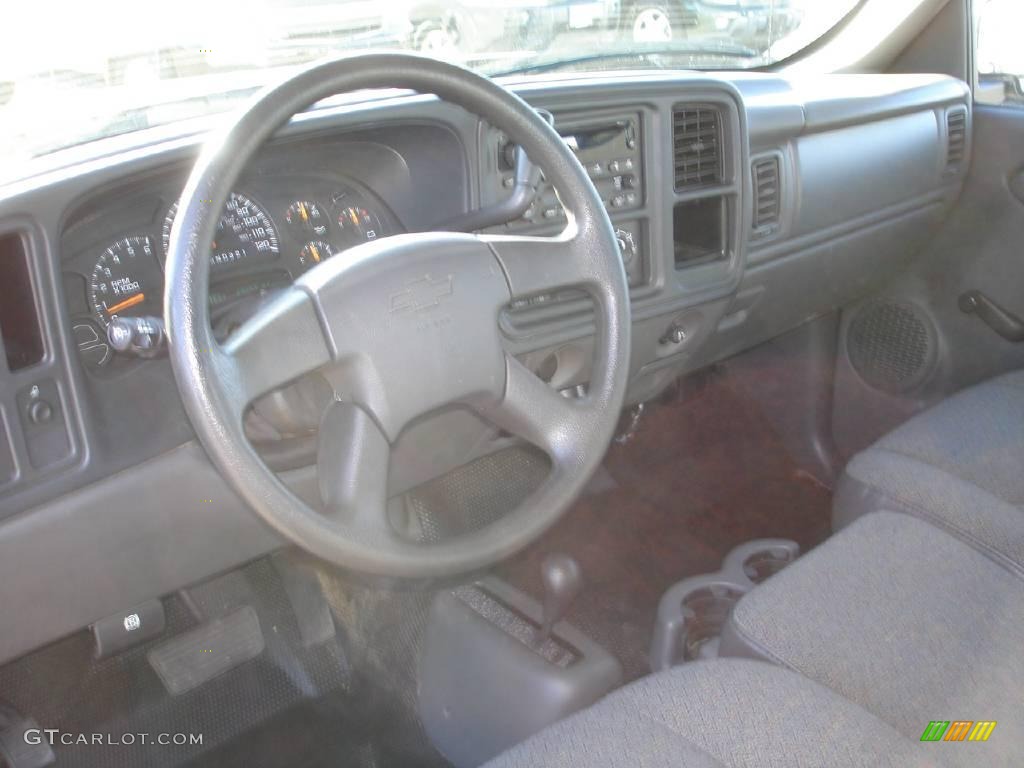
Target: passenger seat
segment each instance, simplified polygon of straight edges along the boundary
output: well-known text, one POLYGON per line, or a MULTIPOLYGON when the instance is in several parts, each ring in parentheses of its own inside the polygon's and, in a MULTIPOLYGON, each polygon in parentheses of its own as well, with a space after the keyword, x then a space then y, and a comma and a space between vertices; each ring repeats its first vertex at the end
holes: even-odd
POLYGON ((699 768, 771 766, 1018 766, 1024 741, 1024 720, 1020 716, 1020 691, 1024 689, 1024 580, 956 537, 914 516, 885 511, 867 514, 741 598, 727 623, 717 660, 690 662, 633 683, 588 709, 536 735, 489 763, 490 768, 562 767, 624 768, 636 766, 699 768), (950 741, 924 740, 934 721, 957 724, 950 741), (967 739, 979 722, 987 739, 967 739))
POLYGON ((936 765, 916 739, 908 739, 861 708, 802 676, 763 662, 731 659, 693 662, 645 678, 616 691, 597 704, 545 730, 488 763, 486 768, 760 768, 767 766, 860 766, 906 768, 936 765))
POLYGON ((850 461, 838 484, 833 505, 833 526, 836 531, 868 512, 883 509, 905 512, 925 519, 953 533, 1012 570, 1024 574, 1024 371, 1015 372, 967 389, 916 416, 850 461))
POLYGON ((1020 717, 1024 674, 1024 579, 960 540, 923 520, 897 511, 867 514, 743 597, 732 611, 719 646, 721 654, 767 660, 808 677, 859 706, 909 739, 920 740, 931 721, 997 722, 987 743, 925 745, 938 763, 954 766, 1018 766, 1024 741, 1024 719, 1020 717))
POLYGON ((833 513, 837 534, 744 596, 732 611, 721 638, 719 661, 689 663, 634 683, 495 759, 494 768, 526 766, 694 766, 698 768, 774 765, 874 765, 1020 766, 1024 731, 1020 704, 1024 681, 1024 427, 1024 371, 969 388, 911 420, 851 460, 837 490, 833 513), (934 721, 958 723, 950 741, 924 740, 934 721), (966 739, 978 722, 994 724, 983 741, 966 739))

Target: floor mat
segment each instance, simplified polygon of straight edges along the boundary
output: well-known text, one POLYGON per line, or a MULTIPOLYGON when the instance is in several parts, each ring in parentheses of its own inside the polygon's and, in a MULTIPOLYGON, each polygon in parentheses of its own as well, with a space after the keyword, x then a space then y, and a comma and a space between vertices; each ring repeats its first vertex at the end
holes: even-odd
MULTIPOLYGON (((46 728, 57 729, 72 740, 55 745, 56 766, 156 768, 242 766, 249 768, 340 765, 369 768, 441 764, 423 737, 412 711, 392 690, 400 685, 414 691, 411 672, 393 684, 367 657, 371 640, 374 654, 411 659, 410 643, 393 626, 410 627, 376 604, 397 605, 390 593, 345 586, 347 598, 360 618, 321 643, 305 645, 277 571, 267 558, 189 590, 189 602, 176 595, 165 600, 168 628, 164 636, 108 659, 94 661, 91 635, 83 631, 0 668, 0 696, 46 728), (262 654, 181 695, 170 696, 146 658, 151 648, 198 625, 199 619, 226 616, 245 604, 257 613, 266 645, 262 654), (360 627, 385 620, 392 631, 371 636, 360 627), (153 743, 164 735, 171 739, 183 733, 190 741, 153 743), (102 743, 88 743, 98 733, 102 743)), ((325 569, 326 589, 346 583, 325 569)), ((412 615, 408 600, 418 603, 427 599, 413 596, 402 603, 404 618, 412 615)))
POLYGON ((726 377, 711 375, 698 393, 649 406, 632 441, 612 445, 604 465, 612 482, 603 482, 604 489, 584 496, 540 542, 500 569, 501 576, 533 595, 541 595, 540 563, 549 552, 566 552, 579 559, 587 586, 570 611, 570 620, 621 660, 628 680, 649 673, 647 657, 657 605, 662 593, 679 579, 717 570, 725 554, 736 545, 755 538, 774 537, 794 539, 805 552, 828 536, 831 492, 793 462, 762 412, 734 390, 726 377))

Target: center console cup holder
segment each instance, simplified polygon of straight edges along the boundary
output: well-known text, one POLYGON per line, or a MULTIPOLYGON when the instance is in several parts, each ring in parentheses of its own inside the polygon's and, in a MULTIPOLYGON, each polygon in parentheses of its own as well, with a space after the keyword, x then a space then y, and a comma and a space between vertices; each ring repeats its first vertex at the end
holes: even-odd
POLYGON ((741 544, 729 552, 718 572, 691 577, 678 582, 666 591, 660 602, 650 652, 650 666, 655 673, 683 662, 717 656, 719 636, 732 609, 742 596, 796 559, 799 554, 799 545, 786 539, 761 539, 741 544))

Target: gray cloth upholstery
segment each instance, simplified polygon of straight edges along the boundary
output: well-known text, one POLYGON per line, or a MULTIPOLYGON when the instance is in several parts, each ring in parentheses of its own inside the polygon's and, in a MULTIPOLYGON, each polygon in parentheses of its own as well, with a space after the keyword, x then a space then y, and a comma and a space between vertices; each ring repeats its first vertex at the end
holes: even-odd
POLYGON ((598 704, 551 727, 488 763, 488 768, 711 768, 823 766, 911 766, 936 765, 925 746, 903 736, 861 708, 813 682, 786 670, 758 661, 732 659, 691 663, 642 679, 608 696, 598 704))
POLYGON ((1020 765, 1024 759, 1024 720, 1021 716, 1024 686, 1024 580, 971 547, 927 522, 905 514, 882 512, 866 515, 742 598, 732 613, 721 643, 721 652, 766 658, 813 679, 860 706, 910 739, 919 739, 930 720, 996 720, 998 724, 987 743, 963 745, 941 743, 924 745, 931 755, 951 765, 1020 765))
POLYGON ((834 501, 834 526, 837 530, 863 514, 878 509, 896 510, 920 516, 960 537, 1009 568, 1024 574, 1024 371, 1005 375, 965 390, 917 416, 851 460, 838 485, 834 501))

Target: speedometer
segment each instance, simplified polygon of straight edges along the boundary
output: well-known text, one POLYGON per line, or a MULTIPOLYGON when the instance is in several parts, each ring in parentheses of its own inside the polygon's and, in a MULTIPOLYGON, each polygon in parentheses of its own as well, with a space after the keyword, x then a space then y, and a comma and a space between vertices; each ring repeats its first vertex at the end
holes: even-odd
MULTIPOLYGON (((211 263, 216 266, 257 259, 266 260, 276 258, 280 251, 277 232, 266 210, 249 198, 239 193, 231 193, 219 222, 211 248, 211 263)), ((178 206, 176 202, 169 210, 164 220, 162 231, 164 255, 169 253, 171 231, 178 206)))

